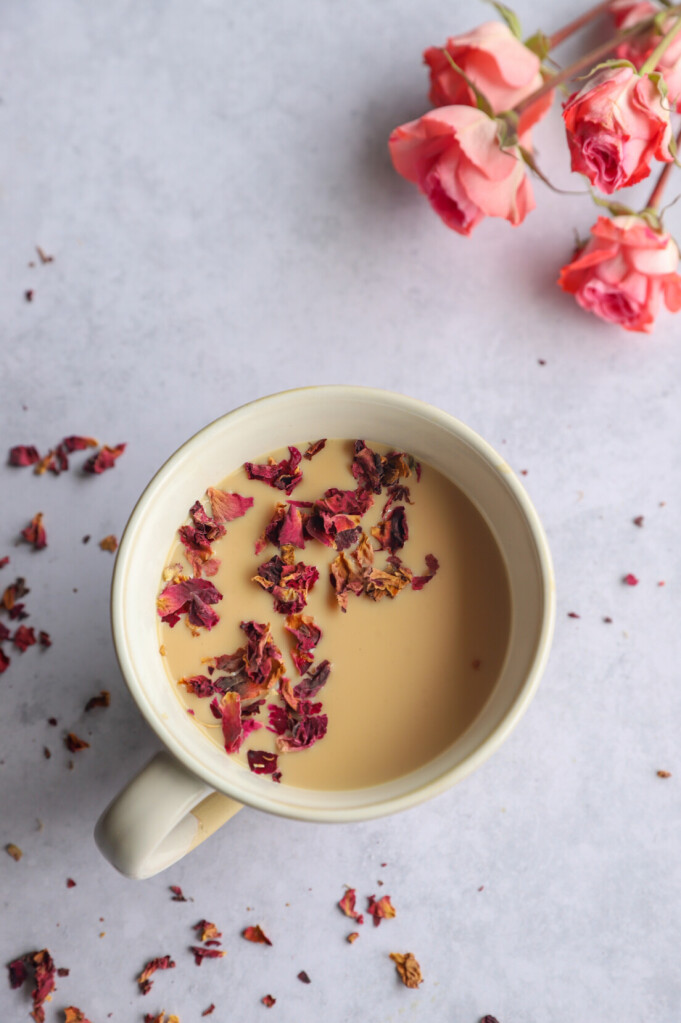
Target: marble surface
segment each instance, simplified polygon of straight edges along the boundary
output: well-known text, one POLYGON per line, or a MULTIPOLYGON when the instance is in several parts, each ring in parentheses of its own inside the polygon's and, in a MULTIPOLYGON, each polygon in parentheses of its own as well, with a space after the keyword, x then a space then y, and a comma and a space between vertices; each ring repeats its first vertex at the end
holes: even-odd
MULTIPOLYGON (((681 992, 678 952, 681 889, 679 547, 681 321, 663 313, 653 337, 626 334, 587 316, 552 284, 578 230, 584 234, 596 215, 587 197, 555 195, 536 183, 537 209, 520 229, 487 220, 468 241, 446 230, 389 164, 385 144, 390 128, 426 110, 422 49, 491 16, 489 9, 420 2, 226 5, 215 0, 89 3, 6 0, 0 12, 0 304, 2 315, 1 443, 48 445, 79 432, 129 446, 115 470, 93 480, 72 472, 54 479, 0 466, 2 586, 25 575, 31 624, 51 632, 53 648, 16 653, 0 682, 1 846, 14 841, 25 853, 19 863, 0 852, 1 962, 45 946, 69 972, 46 1011, 50 1023, 75 1004, 93 1021, 134 1021, 163 1008, 192 1023, 214 1002, 213 1020, 345 1021, 355 1019, 474 1023, 489 1012, 502 1023, 669 1021, 678 1014, 681 992), (187 860, 152 880, 136 884, 118 876, 93 847, 92 824, 109 798, 158 748, 118 676, 107 620, 112 556, 97 547, 101 536, 120 533, 139 493, 162 460, 203 424, 244 401, 294 385, 361 382, 406 392, 450 411, 486 437, 519 472, 545 524, 557 568, 558 618, 552 658, 536 699, 509 741, 478 772, 443 797, 401 816, 347 827, 300 824, 245 810, 187 860), (348 921, 333 907, 347 882, 364 895, 390 893, 398 916, 347 945, 348 921), (199 917, 219 923, 228 955, 197 969, 188 950, 199 917), (425 980, 418 992, 400 986, 387 953, 410 950, 420 959, 425 980), (148 958, 169 952, 178 964, 142 999, 134 979, 148 958), (13 542, 37 510, 45 512, 50 547, 38 554, 13 542), (247 923, 262 923, 274 946, 251 946, 238 936, 247 923), (69 728, 84 735, 92 747, 70 759, 61 739, 69 728), (111 708, 84 716, 83 703, 103 687, 112 691, 111 708), (171 903, 168 885, 181 885, 193 902, 171 903), (641 579, 636 588, 621 584, 628 571, 641 579), (278 1000, 270 1011, 259 1003, 268 992, 278 1000), (40 265, 36 244, 55 259, 40 265)), ((569 175, 558 110, 535 133, 543 166, 562 187, 583 187, 569 175)), ((574 15, 573 4, 527 2, 520 11, 527 26, 554 29, 574 15)), ((8 1022, 28 1019, 29 997, 0 981, 0 1017, 8 1022)), ((669 210, 669 227, 681 231, 681 206, 669 210)))

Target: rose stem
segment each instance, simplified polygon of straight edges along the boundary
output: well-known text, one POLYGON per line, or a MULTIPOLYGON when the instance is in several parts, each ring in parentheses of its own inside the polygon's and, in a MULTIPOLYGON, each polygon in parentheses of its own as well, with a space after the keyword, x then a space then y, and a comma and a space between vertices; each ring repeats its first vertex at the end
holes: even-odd
MULTIPOLYGON (((659 175, 647 203, 646 209, 657 211, 670 173, 674 162, 668 162, 664 166, 659 175)), ((681 129, 677 136, 677 145, 681 147, 681 129)))
POLYGON ((550 51, 559 45, 566 39, 597 18, 600 14, 608 11, 611 6, 611 0, 605 0, 589 10, 548 37, 547 44, 550 51))
POLYGON ((639 74, 643 75, 654 71, 664 53, 681 30, 681 16, 677 16, 675 25, 664 36, 660 42, 647 59, 639 70, 639 74))
POLYGON ((619 31, 608 41, 595 48, 570 65, 553 75, 540 87, 524 99, 513 108, 514 112, 519 115, 540 98, 564 82, 574 77, 579 72, 596 64, 620 44, 652 27, 655 19, 651 17, 641 21, 627 29, 619 31))

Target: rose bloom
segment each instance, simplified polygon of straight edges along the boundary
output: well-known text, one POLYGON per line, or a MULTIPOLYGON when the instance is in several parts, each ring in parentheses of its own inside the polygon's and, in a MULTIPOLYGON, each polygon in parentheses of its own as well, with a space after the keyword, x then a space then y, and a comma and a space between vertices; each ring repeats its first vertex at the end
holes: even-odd
MULTIPOLYGON (((466 34, 449 38, 444 48, 454 61, 488 100, 495 114, 510 110, 543 84, 539 57, 516 38, 506 24, 494 21, 483 24, 466 34)), ((431 47, 424 52, 424 61, 430 67, 431 87, 429 98, 433 106, 462 105, 476 105, 476 100, 472 90, 465 80, 451 65, 441 47, 431 47)), ((551 106, 554 93, 548 93, 530 106, 521 116, 519 130, 521 134, 542 118, 551 106)))
POLYGON ((676 272, 680 253, 675 242, 667 233, 654 230, 642 217, 631 216, 600 217, 592 228, 590 240, 577 252, 573 261, 562 268, 558 283, 567 292, 573 294, 583 308, 607 321, 621 326, 630 331, 650 333, 662 299, 669 310, 675 312, 681 309, 681 276, 676 272))
MULTIPOLYGON (((630 61, 639 69, 660 42, 663 35, 670 31, 675 21, 673 16, 662 23, 662 31, 652 28, 619 45, 615 51, 618 58, 630 61)), ((661 74, 667 87, 669 105, 681 113, 681 37, 676 36, 662 56, 656 68, 661 74)), ((660 13, 660 8, 645 0, 634 2, 630 0, 616 0, 611 4, 610 11, 618 29, 626 29, 660 13)))
POLYGON ((447 226, 461 234, 468 235, 485 216, 502 217, 517 226, 535 205, 531 187, 517 148, 502 150, 498 140, 496 122, 475 107, 454 105, 433 110, 419 119, 396 128, 389 138, 389 150, 395 169, 408 180, 417 185, 447 226))
POLYGON ((673 158, 670 151, 671 129, 668 105, 663 99, 656 84, 646 75, 641 76, 630 67, 606 68, 592 76, 581 90, 571 96, 565 105, 563 113, 571 156, 571 169, 585 174, 593 184, 607 194, 636 183, 649 175, 652 158, 671 163, 673 158))

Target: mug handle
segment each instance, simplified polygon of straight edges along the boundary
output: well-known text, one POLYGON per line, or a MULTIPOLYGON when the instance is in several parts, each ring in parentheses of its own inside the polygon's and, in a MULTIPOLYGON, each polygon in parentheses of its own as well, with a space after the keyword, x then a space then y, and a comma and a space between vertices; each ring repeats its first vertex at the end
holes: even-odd
POLYGON ((212 789, 163 750, 154 756, 113 800, 100 817, 95 828, 95 840, 101 852, 119 872, 131 879, 145 879, 165 870, 205 840, 242 808, 242 804, 212 789))

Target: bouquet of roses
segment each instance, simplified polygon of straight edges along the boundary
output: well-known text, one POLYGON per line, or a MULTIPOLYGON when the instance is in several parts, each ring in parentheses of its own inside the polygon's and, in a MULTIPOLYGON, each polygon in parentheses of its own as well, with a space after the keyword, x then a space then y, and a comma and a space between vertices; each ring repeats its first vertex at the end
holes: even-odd
POLYGON ((556 89, 573 80, 578 87, 562 105, 572 170, 585 175, 592 186, 608 196, 649 176, 654 161, 663 165, 647 203, 640 212, 591 193, 609 215, 599 216, 587 241, 579 245, 571 262, 562 268, 558 282, 585 309, 630 331, 650 332, 662 300, 670 311, 681 310, 681 277, 677 272, 680 249, 663 227, 659 206, 681 134, 675 140, 671 117, 681 112, 681 6, 638 0, 606 0, 549 37, 540 32, 523 42, 517 15, 503 4, 494 4, 503 21, 485 23, 468 33, 448 39, 444 47, 427 49, 423 57, 430 72, 432 111, 393 130, 388 144, 395 169, 422 192, 445 225, 466 237, 486 217, 500 217, 518 226, 535 206, 528 170, 541 176, 532 152, 531 129, 550 110, 556 89), (568 37, 601 16, 612 18, 611 38, 564 69, 547 68, 548 55, 568 37))

